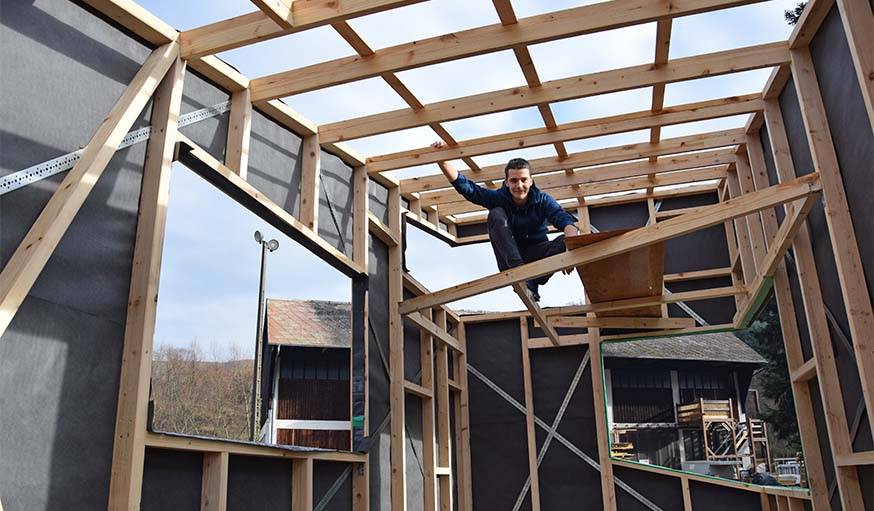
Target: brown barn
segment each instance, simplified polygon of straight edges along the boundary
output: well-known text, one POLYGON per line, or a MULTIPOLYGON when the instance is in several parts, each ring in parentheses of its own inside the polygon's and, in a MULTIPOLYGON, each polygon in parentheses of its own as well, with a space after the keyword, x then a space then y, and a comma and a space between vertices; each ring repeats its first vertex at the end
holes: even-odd
POLYGON ((266 313, 264 368, 262 380, 262 412, 261 440, 270 443, 349 450, 350 446, 351 415, 350 398, 351 303, 325 301, 268 299, 266 313))

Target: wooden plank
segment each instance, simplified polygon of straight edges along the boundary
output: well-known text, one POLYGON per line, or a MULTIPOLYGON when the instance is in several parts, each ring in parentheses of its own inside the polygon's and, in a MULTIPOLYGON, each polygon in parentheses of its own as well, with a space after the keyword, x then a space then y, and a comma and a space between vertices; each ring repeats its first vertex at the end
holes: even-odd
POLYGON ((276 23, 281 29, 291 29, 294 23, 293 12, 293 4, 294 0, 251 0, 258 8, 262 12, 276 23))
MULTIPOLYGON (((811 392, 808 384, 792 382, 792 386, 799 426, 814 503, 817 509, 830 509, 830 495, 825 475, 818 435, 815 424, 811 392)), ((792 295, 787 272, 783 267, 775 273, 774 285, 786 350, 787 361, 790 371, 799 368, 804 362, 792 295)), ((788 140, 778 99, 774 98, 765 101, 765 118, 778 178, 781 182, 793 178, 796 174, 790 152, 788 140)), ((809 288, 808 293, 814 293, 814 297, 803 297, 805 305, 805 317, 809 325, 814 351, 822 351, 831 341, 819 342, 823 335, 829 336, 824 310, 821 306, 821 296, 818 285, 809 288)), ((826 414, 827 437, 832 445, 831 436, 841 430, 847 431, 845 418, 841 427, 840 418, 830 414, 844 413, 843 406, 825 399, 822 404, 826 414)), ((794 241, 793 250, 796 257, 803 256, 802 267, 808 264, 812 265, 812 254, 808 236, 804 228, 794 241)), ((818 374, 832 375, 831 382, 836 376, 836 367, 832 358, 825 361, 816 361, 818 374)), ((836 391, 835 387, 819 381, 821 392, 825 389, 832 392, 836 391)), ((800 282, 816 282, 819 277, 798 278, 800 282)), ((846 487, 846 479, 840 479, 838 484, 846 487)), ((833 357, 833 352, 829 349, 823 352, 833 357)))
POLYGON ((184 31, 180 35, 183 59, 192 59, 221 52, 300 31, 419 2, 423 0, 305 0, 292 3, 293 28, 285 29, 276 24, 271 18, 259 10, 254 12, 184 31))
POLYGON ((407 315, 407 319, 408 319, 416 324, 423 330, 436 338, 434 339, 441 341, 441 344, 446 345, 459 352, 463 352, 464 348, 459 341, 452 336, 446 331, 420 313, 412 313, 407 315))
MULTIPOLYGON (((517 87, 432 103, 417 110, 403 109, 320 125, 319 132, 324 141, 347 140, 441 122, 532 106, 540 103, 561 101, 627 90, 662 83, 670 83, 773 66, 788 62, 787 43, 780 42, 676 59, 657 69, 648 64, 548 81, 537 87, 517 87)), ((286 96, 287 87, 269 85, 269 78, 250 81, 255 101, 286 96)))
POLYGON ((602 328, 676 329, 689 328, 696 326, 695 320, 691 318, 674 318, 662 317, 658 318, 640 317, 594 317, 572 316, 554 316, 549 320, 553 327, 584 328, 594 327, 602 328))
POLYGON ((423 66, 502 50, 515 47, 650 22, 671 16, 684 15, 753 2, 733 0, 677 0, 668 5, 639 0, 615 0, 607 3, 584 6, 523 18, 513 25, 494 24, 398 45, 378 50, 370 58, 347 57, 268 75, 253 80, 254 94, 260 99, 270 99, 292 95, 373 77, 386 73, 394 73, 423 66))
POLYGON ((836 464, 839 466, 845 467, 869 465, 874 465, 874 451, 868 450, 870 451, 858 452, 854 452, 850 454, 840 456, 836 460, 836 464))
POLYGON ((295 511, 313 511, 313 459, 311 458, 292 460, 292 509, 295 511))
POLYGON ((611 463, 615 466, 658 474, 671 477, 682 478, 699 483, 713 485, 761 494, 789 497, 804 500, 810 500, 809 490, 800 488, 773 486, 761 486, 725 478, 703 475, 690 472, 685 472, 649 464, 613 459, 611 463))
MULTIPOLYGON (((76 166, 70 171, 37 220, 25 240, 38 228, 49 230, 38 239, 40 244, 47 242, 46 246, 35 246, 32 258, 40 257, 39 252, 45 252, 44 259, 28 263, 39 265, 29 270, 35 279, 115 151, 122 138, 140 113, 153 89, 152 123, 153 131, 148 143, 140 195, 139 218, 134 244, 133 263, 120 376, 108 509, 139 507, 143 473, 144 447, 151 368, 151 349, 155 323, 157 286, 159 276, 174 145, 181 102, 185 65, 177 58, 178 47, 173 43, 153 52, 89 144, 76 166)), ((0 283, 13 265, 11 259, 0 277, 0 283)), ((0 336, 9 322, 0 318, 0 336)), ((23 299, 33 282, 17 284, 28 287, 20 298, 23 299)))
MULTIPOLYGON (((767 244, 765 240, 762 222, 759 212, 746 216, 744 219, 749 236, 754 264, 757 268, 761 266, 762 260, 767 250, 767 244)), ((740 192, 745 194, 751 192, 755 189, 750 162, 747 158, 746 147, 742 146, 738 151, 736 163, 736 174, 738 181, 740 192)))
MULTIPOLYGON (((746 134, 740 129, 731 129, 664 140, 657 144, 644 143, 630 144, 586 151, 572 154, 565 159, 554 157, 539 158, 530 160, 533 176, 565 169, 607 164, 639 159, 651 156, 673 155, 690 152, 736 145, 746 140, 746 134)), ((653 172, 664 172, 668 170, 646 162, 635 162, 617 169, 602 167, 578 170, 573 174, 575 179, 565 184, 582 184, 606 180, 640 176, 653 172)), ((445 177, 441 174, 425 176, 404 181, 410 184, 402 190, 406 193, 440 189, 449 187, 445 177)), ((724 163, 725 153, 716 151, 697 156, 692 155, 682 156, 670 163, 678 162, 682 165, 676 170, 694 168, 707 164, 715 158, 719 158, 715 163, 724 163)), ((484 167, 476 173, 460 169, 459 173, 476 182, 504 179, 504 164, 484 167)), ((564 184, 557 181, 552 184, 557 185, 564 184)))
POLYGON ((313 460, 352 463, 363 463, 367 458, 367 454, 336 451, 303 451, 290 449, 283 447, 224 440, 145 432, 145 446, 154 448, 186 451, 191 452, 225 452, 235 455, 280 459, 302 459, 309 458, 313 460))
MULTIPOLYGON (((472 490, 472 479, 470 449, 469 393, 466 350, 456 354, 455 378, 463 389, 455 398, 456 436, 456 484, 458 495, 458 506, 460 511, 473 511, 472 490)), ((456 334, 462 345, 466 348, 465 327, 463 321, 457 324, 456 334)))
POLYGON ((229 454, 226 452, 211 452, 203 454, 202 482, 201 495, 201 511, 226 511, 227 507, 228 474, 229 458, 229 454))
MULTIPOLYGON (((691 495, 688 478, 683 477, 685 478, 681 478, 681 489, 683 497, 684 511, 693 511, 691 495)), ((764 511, 764 506, 762 510, 764 511)))
POLYGON ((353 168, 353 261, 363 268, 367 271, 369 255, 369 244, 370 220, 371 214, 369 210, 369 179, 364 166, 358 166, 353 168))
MULTIPOLYGON (((391 421, 390 430, 391 445, 390 450, 391 474, 391 509, 404 511, 406 507, 406 447, 404 391, 403 387, 404 377, 403 343, 404 335, 403 320, 398 310, 399 303, 403 298, 403 255, 402 246, 389 247, 389 343, 390 347, 389 360, 390 385, 389 392, 391 421)), ((400 196, 398 188, 391 188, 388 192, 387 204, 389 220, 389 228, 395 237, 400 239, 402 227, 400 196)))
POLYGON ((252 108, 249 89, 243 89, 232 94, 226 147, 225 164, 228 168, 237 173, 242 179, 246 179, 251 131, 251 124, 252 108))
POLYGON ((871 5, 864 0, 837 0, 837 3, 853 61, 862 96, 867 110, 870 125, 874 131, 874 16, 871 5))
POLYGON ((533 391, 529 349, 529 335, 527 318, 520 318, 520 328, 523 386, 524 390, 526 423, 526 432, 530 489, 530 498, 532 511, 540 511, 539 473, 538 468, 533 391))
POLYGON ((551 128, 536 128, 460 141, 457 145, 439 148, 427 147, 369 157, 367 163, 369 172, 381 172, 442 161, 538 146, 561 141, 574 140, 638 130, 648 128, 711 119, 762 110, 761 94, 750 94, 668 107, 658 112, 642 111, 564 124, 551 128))
MULTIPOLYGON (((663 199, 710 194, 717 193, 717 184, 705 183, 655 191, 647 193, 642 190, 621 194, 595 198, 587 198, 585 204, 591 208, 610 206, 642 202, 650 198, 663 199)), ((453 217, 456 225, 465 225, 482 223, 486 221, 486 216, 485 212, 453 217)), ((580 201, 560 203, 564 210, 574 211, 578 206, 580 201)), ((448 240, 452 238, 446 236, 448 240)))
POLYGON ((177 158, 210 181, 222 187, 229 195, 238 200, 245 200, 252 203, 252 208, 258 208, 256 214, 269 221, 274 220, 273 225, 300 243, 306 248, 320 256, 327 262, 348 276, 355 277, 364 274, 365 270, 342 252, 337 249, 299 221, 290 214, 232 171, 226 167, 192 141, 179 134, 179 148, 177 158))
MULTIPOLYGON (((272 101, 259 102, 254 105, 256 108, 269 117, 300 136, 304 136, 316 134, 319 126, 304 117, 286 104, 279 100, 270 100, 272 101)), ((352 163, 346 162, 353 166, 358 166, 362 163, 352 163)))
POLYGON ((136 34, 154 46, 161 46, 177 39, 178 33, 174 28, 132 0, 83 0, 84 3, 101 13, 114 22, 136 34))
MULTIPOLYGON (((734 162, 734 148, 707 150, 691 153, 683 153, 663 156, 655 163, 644 161, 632 161, 623 163, 576 168, 570 176, 566 172, 542 171, 536 166, 532 173, 536 177, 537 186, 542 189, 550 189, 563 186, 581 186, 588 183, 597 183, 610 180, 628 178, 728 164, 734 162)), ((430 175, 417 178, 406 179, 401 182, 402 194, 406 188, 411 192, 419 192, 421 197, 445 192, 451 189, 443 176, 430 175)), ((707 138, 703 145, 719 144, 727 140, 721 137, 707 138)), ((675 142, 680 151, 687 140, 675 142)), ((480 180, 477 175, 466 174, 469 179, 480 180)), ((491 181, 485 180, 480 182, 488 185, 491 181)), ((547 169, 553 168, 547 160, 547 169)), ((573 153, 569 158, 582 153, 573 153)), ((651 153, 660 153, 663 151, 659 150, 651 153)), ((598 157, 595 153, 589 154, 598 157)), ((606 155, 602 152, 601 157, 606 155)))
POLYGON ((369 511, 369 461, 353 465, 352 470, 352 511, 369 511))
MULTIPOLYGON (((575 185, 548 189, 550 195, 557 200, 573 198, 580 196, 590 196, 637 190, 649 187, 658 187, 716 180, 726 176, 728 165, 719 166, 658 175, 652 178, 648 176, 621 180, 599 182, 586 185, 575 185)), ((451 215, 483 210, 484 208, 469 202, 454 189, 429 196, 427 200, 446 200, 436 204, 442 214, 451 215)))
POLYGON ((178 44, 174 42, 160 47, 149 56, 136 74, 84 149, 79 160, 67 174, 13 254, 0 274, 0 337, 3 334, 43 268, 121 142, 178 55, 178 44))
POLYGON ((402 314, 484 293, 504 286, 538 277, 569 267, 589 263, 641 247, 670 239, 721 223, 727 219, 741 217, 756 211, 801 198, 819 191, 818 175, 810 175, 715 205, 702 212, 684 215, 650 226, 641 228, 604 241, 527 264, 427 295, 405 300, 399 309, 402 314))
MULTIPOLYGON (((559 336, 559 344, 556 346, 548 337, 534 338, 529 338, 528 343, 528 349, 534 349, 549 348, 569 346, 586 345, 592 340, 587 334, 575 334, 573 335, 563 335, 559 336)), ((527 319, 527 316, 522 316, 523 319, 527 319)))
POLYGON ((811 0, 808 1, 802 14, 795 26, 792 33, 789 38, 790 48, 803 48, 808 46, 818 31, 834 4, 834 0, 811 0))
POLYGON ((874 339, 874 312, 868 291, 857 240, 845 192, 843 180, 831 135, 809 48, 792 50, 792 71, 815 171, 821 175, 825 215, 848 321, 869 422, 874 425, 874 344, 868 340, 874 339))
MULTIPOLYGON (((756 266, 752 248, 752 243, 750 237, 750 232, 744 218, 740 217, 734 219, 733 225, 737 240, 738 251, 741 262, 743 281, 746 285, 751 287, 756 275, 756 266)), ((730 171, 726 180, 730 199, 736 199, 742 195, 740 188, 739 180, 736 170, 734 172, 730 171)))
MULTIPOLYGON (((406 392, 415 396, 425 399, 429 399, 433 397, 433 394, 430 388, 418 384, 407 380, 404 383, 404 388, 406 392)), ((428 356, 430 356, 430 350, 428 350, 428 356)), ((424 333, 421 335, 429 335, 424 333)))
MULTIPOLYGON (((435 347, 434 356, 435 374, 434 389, 435 397, 434 402, 437 412, 437 467, 450 467, 452 463, 451 457, 452 447, 452 442, 450 416, 450 398, 448 369, 449 371, 449 356, 447 345, 439 342, 435 347)), ((439 511, 452 511, 453 498, 452 493, 452 474, 451 469, 441 473, 438 469, 437 473, 441 478, 439 486, 439 511)), ((434 319, 437 327, 445 331, 447 327, 446 314, 442 309, 434 312, 434 319)))
POLYGON ((603 510, 608 511, 616 511, 617 507, 612 464, 610 454, 610 442, 605 405, 603 371, 601 362, 602 358, 600 332, 599 328, 593 328, 588 330, 592 341, 589 345, 591 364, 590 363, 591 372, 596 429, 603 510))
POLYGON ((791 381, 796 382, 806 382, 816 377, 816 361, 814 357, 805 362, 791 373, 791 381))
POLYGON ((321 149, 318 134, 304 137, 301 149, 301 180, 300 211, 299 215, 301 223, 314 232, 318 233, 318 220, 320 185, 320 161, 321 149))
POLYGON ((526 286, 522 283, 514 283, 512 287, 536 321, 538 325, 555 346, 559 346, 559 336, 547 319, 539 305, 529 295, 526 286))
MULTIPOLYGON (((420 349, 421 385, 419 389, 423 398, 422 405, 422 455, 423 477, 424 511, 432 511, 436 510, 437 497, 436 488, 437 483, 435 469, 437 462, 435 449, 436 445, 435 433, 436 429, 434 395, 435 386, 434 379, 434 344, 432 336, 426 331, 422 329, 420 333, 420 349)), ((411 382, 405 381, 405 386, 409 392, 412 386, 411 382)), ((431 317, 431 311, 426 311, 427 316, 431 317)))
POLYGON ((368 211, 367 215, 369 228, 369 232, 375 236, 387 246, 390 247, 399 246, 399 241, 387 226, 380 221, 373 213, 368 211))

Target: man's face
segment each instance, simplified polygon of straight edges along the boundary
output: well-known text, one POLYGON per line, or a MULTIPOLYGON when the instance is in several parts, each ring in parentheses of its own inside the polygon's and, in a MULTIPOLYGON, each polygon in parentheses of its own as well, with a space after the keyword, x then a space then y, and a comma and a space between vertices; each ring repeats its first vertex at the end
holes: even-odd
POLYGON ((507 174, 506 183, 510 191, 515 203, 520 205, 525 203, 532 183, 532 179, 530 173, 530 169, 526 168, 509 169, 507 174))

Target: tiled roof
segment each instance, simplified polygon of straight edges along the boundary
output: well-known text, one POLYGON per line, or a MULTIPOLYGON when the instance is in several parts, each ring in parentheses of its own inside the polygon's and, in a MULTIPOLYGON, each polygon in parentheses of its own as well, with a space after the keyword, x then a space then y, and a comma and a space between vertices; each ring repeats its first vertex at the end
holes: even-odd
POLYGON ((641 339, 630 341, 604 343, 602 348, 604 356, 610 358, 659 359, 713 361, 718 362, 755 363, 762 364, 767 361, 744 342, 729 332, 723 332, 670 337, 641 339))
POLYGON ((289 300, 267 299, 267 332, 269 344, 317 347, 346 348, 351 347, 351 304, 347 302, 319 301, 315 300, 289 300))

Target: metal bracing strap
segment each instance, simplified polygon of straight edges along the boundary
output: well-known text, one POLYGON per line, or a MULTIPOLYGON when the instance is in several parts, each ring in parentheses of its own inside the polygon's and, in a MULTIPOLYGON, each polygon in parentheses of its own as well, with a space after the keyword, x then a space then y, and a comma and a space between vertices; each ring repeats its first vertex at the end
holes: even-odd
MULTIPOLYGON (((80 158, 83 148, 10 174, 0 178, 0 195, 4 194, 57 174, 71 169, 80 158)), ((178 126, 180 128, 220 115, 230 109, 230 100, 209 107, 194 111, 179 117, 178 126)), ((147 126, 129 132, 123 139, 118 148, 121 149, 148 140, 151 134, 151 126, 147 126)))

